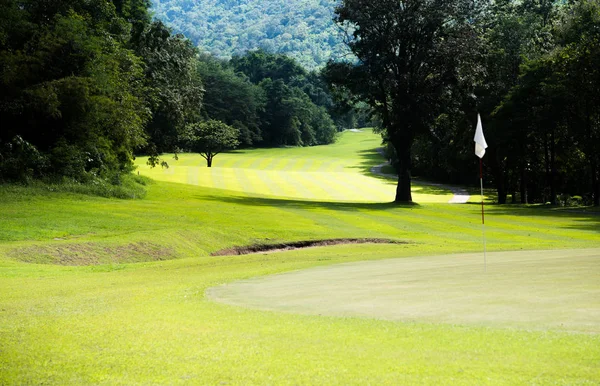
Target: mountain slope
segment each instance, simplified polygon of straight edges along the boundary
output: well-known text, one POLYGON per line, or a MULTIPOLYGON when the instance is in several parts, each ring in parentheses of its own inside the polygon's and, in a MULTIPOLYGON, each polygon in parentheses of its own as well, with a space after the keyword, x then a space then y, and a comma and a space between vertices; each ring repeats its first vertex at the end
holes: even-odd
POLYGON ((221 58, 228 58, 234 55, 242 55, 248 50, 260 48, 276 53, 287 53, 309 69, 324 65, 331 58, 335 58, 348 54, 340 33, 332 20, 335 1, 331 0, 271 0, 267 1, 253 0, 153 0, 153 10, 155 17, 165 22, 177 32, 184 34, 203 50, 221 58))

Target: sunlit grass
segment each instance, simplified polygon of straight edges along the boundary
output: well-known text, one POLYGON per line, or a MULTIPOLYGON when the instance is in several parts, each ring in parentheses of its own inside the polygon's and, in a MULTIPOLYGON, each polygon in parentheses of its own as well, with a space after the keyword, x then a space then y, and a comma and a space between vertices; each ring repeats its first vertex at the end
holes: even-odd
MULTIPOLYGON (((207 168, 204 158, 197 154, 179 154, 176 159, 169 155, 165 156, 170 168, 150 168, 146 163, 146 158, 140 157, 136 162, 140 173, 158 180, 183 183, 232 191, 252 196, 272 196, 286 198, 324 201, 369 202, 384 202, 393 200, 395 193, 396 183, 395 179, 373 178, 370 168, 384 161, 377 151, 381 144, 381 139, 370 130, 366 129, 361 132, 345 132, 340 135, 337 143, 333 146, 318 146, 306 148, 284 148, 241 150, 220 154, 216 157, 212 168, 207 168)), ((452 196, 451 192, 442 188, 434 188, 415 183, 413 190, 413 199, 418 202, 447 202, 452 196)))
MULTIPOLYGON (((368 177, 368 169, 382 160, 371 150, 380 145, 377 137, 361 132, 355 137, 343 136, 339 144, 329 147, 255 150, 218 155, 212 172, 185 155, 168 170, 141 170, 141 174, 156 173, 160 180, 149 186, 146 199, 122 200, 22 188, 0 189, 0 384, 368 384, 592 384, 600 378, 600 340, 597 334, 568 333, 557 329, 532 330, 500 325, 484 327, 465 323, 417 320, 402 322, 365 318, 283 314, 216 304, 205 297, 207 288, 241 279, 338 263, 418 256, 426 264, 427 256, 482 251, 479 204, 452 205, 426 201, 404 206, 392 204, 393 193, 379 200, 374 196, 385 180, 368 177), (242 256, 209 256, 217 250, 240 245, 342 237, 346 238, 377 237, 406 241, 397 245, 351 245, 242 256), (352 193, 340 182, 346 178, 363 189, 352 193), (188 180, 192 166, 198 168, 197 178, 210 186, 188 180), (332 190, 321 186, 335 178, 332 190), (311 173, 313 179, 302 180, 303 173, 311 173), (82 266, 62 266, 58 264, 94 264, 82 266), (170 174, 176 182, 165 182, 170 174)), ((600 246, 600 217, 595 213, 531 207, 490 205, 486 225, 488 251, 581 248, 600 246)), ((428 190, 430 196, 445 196, 447 191, 428 190)), ((599 307, 592 299, 585 307, 599 307)))

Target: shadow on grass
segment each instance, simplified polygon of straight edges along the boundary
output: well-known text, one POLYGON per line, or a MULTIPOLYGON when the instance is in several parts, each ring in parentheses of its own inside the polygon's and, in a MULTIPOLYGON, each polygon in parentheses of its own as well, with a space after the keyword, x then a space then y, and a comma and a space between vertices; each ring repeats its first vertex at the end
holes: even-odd
POLYGON ((447 188, 439 186, 432 185, 428 185, 427 182, 415 180, 412 182, 420 185, 413 185, 413 193, 431 195, 440 195, 447 196, 452 193, 447 188))
POLYGON ((418 203, 397 203, 393 202, 379 203, 334 202, 301 200, 281 198, 247 197, 243 196, 215 195, 209 195, 207 196, 196 196, 196 198, 206 201, 216 201, 226 203, 239 205, 258 206, 292 209, 323 209, 345 211, 372 210, 386 210, 402 208, 415 209, 421 208, 418 203))
MULTIPOLYGON (((561 228, 600 232, 600 213, 593 210, 589 211, 584 208, 567 208, 543 205, 499 204, 489 204, 485 203, 485 209, 489 216, 511 216, 534 217, 549 217, 566 219, 574 222, 572 224, 560 225, 561 228)), ((480 207, 482 203, 470 202, 462 205, 470 205, 480 207)))
POLYGON ((356 169, 362 174, 371 177, 377 178, 383 180, 392 184, 396 184, 395 178, 391 178, 373 173, 371 170, 374 166, 380 165, 386 161, 384 157, 378 152, 377 147, 372 149, 363 150, 356 152, 360 160, 358 164, 359 165, 347 167, 350 169, 356 169))

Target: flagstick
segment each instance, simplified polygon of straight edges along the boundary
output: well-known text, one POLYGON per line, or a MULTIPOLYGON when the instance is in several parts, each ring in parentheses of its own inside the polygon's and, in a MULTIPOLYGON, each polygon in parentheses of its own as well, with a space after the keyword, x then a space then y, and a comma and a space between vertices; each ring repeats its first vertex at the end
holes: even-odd
POLYGON ((484 218, 485 220, 484 211, 484 206, 483 185, 483 175, 482 160, 480 157, 480 179, 481 195, 482 217, 482 234, 483 238, 484 258, 484 272, 487 272, 487 267, 486 248, 485 227, 485 223, 484 218))

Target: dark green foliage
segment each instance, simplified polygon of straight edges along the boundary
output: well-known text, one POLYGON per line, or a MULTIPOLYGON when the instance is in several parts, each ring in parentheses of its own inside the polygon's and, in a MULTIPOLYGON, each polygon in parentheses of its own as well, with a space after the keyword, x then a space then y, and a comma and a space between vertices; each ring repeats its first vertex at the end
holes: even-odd
MULTIPOLYGON (((346 61, 333 61, 320 73, 308 71, 298 63, 312 67, 336 55, 328 46, 337 45, 323 19, 335 4, 323 1, 261 2, 246 0, 207 2, 176 0, 154 2, 159 15, 179 27, 208 32, 197 39, 210 39, 209 48, 232 59, 228 62, 203 54, 184 36, 175 34, 162 21, 153 21, 148 10, 149 0, 5 0, 0 3, 0 181, 32 181, 36 179, 78 185, 121 186, 137 150, 150 155, 150 164, 166 164, 158 158, 162 152, 177 152, 179 146, 199 145, 199 140, 184 142, 200 135, 219 135, 225 146, 310 146, 334 142, 336 130, 376 124, 399 173, 396 201, 410 201, 411 170, 434 179, 464 183, 477 180, 477 161, 472 152, 472 139, 477 111, 481 113, 489 146, 485 159, 487 183, 495 183, 500 204, 512 195, 513 201, 567 203, 566 196, 582 196, 577 202, 600 202, 600 1, 504 0, 491 3, 462 0, 427 0, 415 2, 343 0, 335 10, 335 19, 346 33, 348 50, 356 55, 346 61), (178 14, 196 14, 195 26, 177 18, 178 14), (296 59, 280 53, 294 51, 296 59), (306 47, 320 47, 309 52, 306 47)), ((209 165, 215 153, 211 148, 207 154, 209 165)))
POLYGON ((312 69, 324 65, 330 58, 340 57, 348 52, 342 42, 339 31, 332 21, 334 1, 324 0, 272 0, 268 1, 250 0, 231 1, 227 0, 210 1, 206 0, 155 0, 153 7, 156 17, 164 21, 177 31, 185 34, 199 47, 222 59, 243 55, 249 50, 262 48, 267 51, 288 54, 305 67, 312 69))
POLYGON ((0 120, 2 124, 0 144, 4 149, 13 146, 12 150, 4 150, 1 178, 23 178, 8 171, 15 162, 25 162, 25 174, 33 176, 63 175, 79 180, 131 171, 132 149, 145 143, 143 128, 147 115, 141 96, 142 67, 139 58, 127 48, 128 23, 120 17, 111 2, 82 1, 26 2, 6 1, 0 5, 0 120), (33 167, 30 161, 24 161, 23 151, 43 160, 33 167))
POLYGON ((534 21, 538 30, 545 31, 547 38, 539 40, 540 31, 527 34, 521 41, 524 53, 520 59, 524 63, 512 72, 516 78, 512 86, 498 102, 490 118, 491 137, 496 149, 493 153, 492 164, 500 202, 506 202, 506 195, 512 192, 513 200, 519 195, 521 202, 539 202, 560 203, 558 197, 561 192, 572 194, 590 192, 596 205, 600 204, 600 188, 598 184, 598 163, 600 102, 597 91, 600 84, 600 39, 597 31, 600 25, 600 4, 594 0, 578 2, 571 6, 563 6, 549 2, 541 2, 535 7, 529 9, 528 19, 534 21))
POLYGON ((202 111, 203 117, 221 121, 239 130, 239 141, 242 146, 259 145, 262 140, 261 123, 260 116, 265 108, 266 98, 262 88, 250 82, 244 74, 236 73, 227 63, 206 55, 201 55, 197 69, 205 89, 202 111))
POLYGON ((348 43, 359 59, 358 63, 331 63, 325 70, 333 95, 350 105, 357 99, 369 103, 382 121, 383 140, 395 150, 389 153, 398 169, 400 201, 409 198, 410 167, 420 175, 439 180, 460 183, 477 180, 477 160, 472 151, 476 113, 481 112, 489 148, 484 159, 487 182, 496 184, 499 203, 506 203, 509 196, 522 202, 564 203, 561 194, 578 195, 585 191, 581 201, 600 205, 600 98, 597 91, 600 87, 600 1, 586 0, 569 3, 549 0, 504 1, 476 4, 480 9, 459 1, 436 0, 413 3, 377 2, 344 1, 338 9, 338 22, 347 23, 351 37, 348 43))
POLYGON ((211 167, 214 156, 228 149, 236 148, 239 144, 238 137, 238 130, 222 122, 215 120, 211 120, 204 122, 196 123, 188 125, 187 130, 186 142, 191 150, 200 154, 207 162, 207 167, 211 167))
POLYGON ((282 54, 271 54, 263 50, 255 50, 247 53, 243 56, 234 56, 231 60, 231 64, 236 70, 245 74, 251 82, 258 83, 262 80, 268 78, 275 80, 281 80, 285 83, 290 83, 292 79, 301 76, 306 76, 306 71, 292 58, 282 54))
POLYGON ((335 129, 325 109, 331 106, 328 95, 315 74, 309 74, 292 59, 282 55, 272 55, 259 51, 237 59, 232 65, 204 56, 199 59, 197 49, 183 35, 175 35, 161 21, 151 21, 147 0, 60 0, 47 2, 11 0, 0 3, 0 68, 1 72, 0 113, 2 128, 0 135, 0 180, 30 180, 34 178, 67 178, 73 181, 119 181, 121 174, 131 172, 134 150, 148 154, 152 165, 167 164, 158 157, 164 152, 177 152, 189 123, 217 119, 234 128, 239 142, 246 146, 281 145, 312 145, 333 142, 335 129), (257 85, 265 79, 286 82, 279 95, 257 85), (207 85, 207 104, 203 106, 203 78, 207 85), (271 92, 269 111, 266 111, 267 91, 271 92))
POLYGON ((48 157, 40 153, 35 146, 28 142, 18 135, 11 140, 1 144, 0 153, 0 181, 6 180, 13 181, 29 181, 33 178, 40 177, 43 172, 48 169, 49 165, 48 157))
POLYGON ((269 146, 309 146, 332 143, 335 139, 336 128, 327 110, 332 104, 331 98, 317 74, 309 74, 292 59, 281 54, 270 54, 262 50, 248 52, 244 57, 235 57, 231 60, 231 64, 235 71, 242 73, 262 89, 266 100, 266 105, 260 115, 260 127, 262 140, 257 144, 269 146))
POLYGON ((133 44, 138 55, 143 58, 145 66, 145 93, 144 98, 151 112, 151 118, 146 127, 149 143, 145 150, 151 156, 151 162, 156 164, 158 155, 164 152, 176 152, 180 134, 184 131, 185 123, 199 119, 203 90, 202 83, 197 71, 196 50, 186 38, 180 35, 173 35, 170 30, 161 21, 155 21, 142 31, 133 44))

